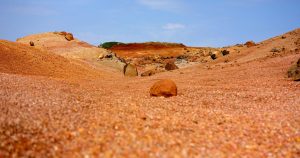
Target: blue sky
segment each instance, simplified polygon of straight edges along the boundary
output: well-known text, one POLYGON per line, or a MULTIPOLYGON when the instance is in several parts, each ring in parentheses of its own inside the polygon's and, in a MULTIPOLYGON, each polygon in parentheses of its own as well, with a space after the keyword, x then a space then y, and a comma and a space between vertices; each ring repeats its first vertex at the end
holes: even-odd
POLYGON ((20 37, 41 32, 60 31, 64 30, 73 33, 75 37, 95 45, 107 41, 136 42, 154 41, 177 42, 192 46, 223 46, 243 43, 248 40, 260 41, 292 30, 300 27, 300 0, 0 0, 0 18, 1 20, 0 39, 5 39, 13 41, 20 37))

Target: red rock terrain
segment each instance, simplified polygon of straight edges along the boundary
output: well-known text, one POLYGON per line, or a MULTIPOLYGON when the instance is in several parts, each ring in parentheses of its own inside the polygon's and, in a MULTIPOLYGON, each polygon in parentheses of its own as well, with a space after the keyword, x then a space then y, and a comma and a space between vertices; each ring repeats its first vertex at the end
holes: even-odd
POLYGON ((300 34, 299 29, 287 34, 264 41, 253 47, 239 46, 228 47, 231 53, 227 56, 204 63, 200 63, 168 72, 159 73, 149 77, 125 77, 109 68, 59 56, 39 48, 31 47, 29 43, 21 44, 5 41, 0 42, 0 141, 0 157, 300 157, 300 83, 287 78, 287 69, 300 58, 299 46, 300 34), (150 97, 149 90, 154 83, 162 79, 171 79, 176 83, 178 92, 176 96, 168 98, 160 97, 150 97), (279 51, 274 51, 273 47, 278 47, 279 51))

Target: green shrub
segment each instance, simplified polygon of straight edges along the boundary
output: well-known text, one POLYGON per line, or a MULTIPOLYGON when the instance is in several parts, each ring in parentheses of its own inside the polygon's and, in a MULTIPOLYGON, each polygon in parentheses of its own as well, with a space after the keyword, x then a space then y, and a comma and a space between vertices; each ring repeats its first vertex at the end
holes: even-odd
POLYGON ((125 43, 117 42, 105 42, 101 44, 97 47, 101 47, 107 49, 108 49, 114 46, 114 45, 118 45, 123 44, 125 43))

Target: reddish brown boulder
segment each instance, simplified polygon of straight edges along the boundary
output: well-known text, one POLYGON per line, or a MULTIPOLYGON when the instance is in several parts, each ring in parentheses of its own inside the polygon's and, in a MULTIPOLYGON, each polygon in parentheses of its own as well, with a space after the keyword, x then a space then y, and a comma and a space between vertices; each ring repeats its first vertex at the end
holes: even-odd
POLYGON ((150 91, 150 96, 154 96, 156 97, 161 96, 168 97, 177 96, 177 87, 176 85, 172 80, 168 79, 163 79, 165 80, 161 80, 155 83, 154 84, 151 88, 150 91))
POLYGON ((249 48, 250 47, 256 46, 256 43, 253 41, 248 41, 244 44, 249 48))
POLYGON ((65 38, 69 41, 74 40, 73 34, 71 33, 67 33, 65 36, 65 38))
POLYGON ((178 67, 176 66, 174 62, 168 62, 165 66, 165 70, 169 71, 172 70, 178 69, 178 67))

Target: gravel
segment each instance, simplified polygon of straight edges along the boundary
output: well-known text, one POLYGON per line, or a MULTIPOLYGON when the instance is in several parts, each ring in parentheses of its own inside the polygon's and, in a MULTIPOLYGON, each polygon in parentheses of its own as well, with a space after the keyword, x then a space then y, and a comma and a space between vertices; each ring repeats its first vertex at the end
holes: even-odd
POLYGON ((47 77, 0 73, 0 157, 142 157, 296 157, 300 157, 300 83, 292 81, 286 78, 286 72, 291 62, 299 56, 298 54, 284 56, 236 65, 228 65, 224 67, 214 67, 208 70, 202 65, 197 65, 190 67, 143 78, 139 77, 131 78, 118 75, 114 77, 106 77, 87 80, 76 79, 55 79, 47 77), (149 91, 152 84, 156 81, 164 78, 173 79, 178 87, 178 96, 169 98, 157 97, 150 97, 149 91))

